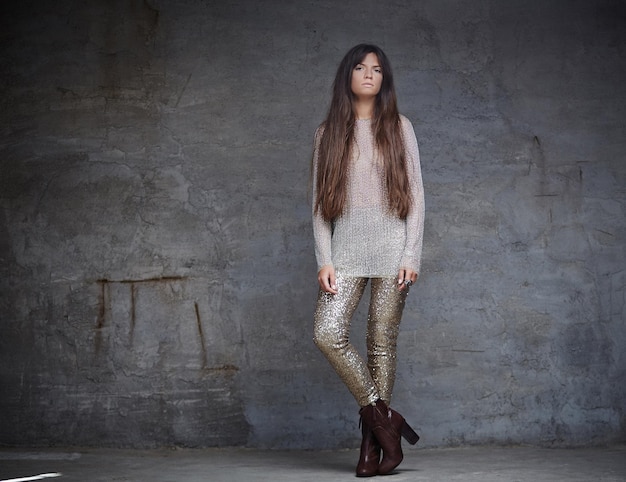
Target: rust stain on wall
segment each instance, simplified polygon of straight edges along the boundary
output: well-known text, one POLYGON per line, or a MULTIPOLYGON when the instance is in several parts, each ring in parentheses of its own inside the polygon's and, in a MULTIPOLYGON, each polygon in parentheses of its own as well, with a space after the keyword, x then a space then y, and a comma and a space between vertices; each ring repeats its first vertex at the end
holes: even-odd
MULTIPOLYGON (((135 329, 138 315, 137 310, 137 302, 139 295, 140 284, 154 284, 185 281, 188 278, 180 276, 165 276, 160 277, 141 279, 122 279, 114 280, 102 278, 95 281, 99 285, 98 302, 98 313, 96 325, 95 346, 96 354, 99 354, 102 348, 102 334, 107 322, 107 312, 111 310, 111 286, 116 284, 123 285, 128 285, 130 290, 129 337, 129 342, 131 346, 133 345, 135 329)), ((239 371, 239 367, 231 364, 227 364, 212 366, 208 366, 207 342, 203 328, 202 319, 198 302, 194 301, 195 322, 201 349, 201 370, 207 373, 211 373, 231 375, 239 371)))
POLYGON ((204 369, 204 371, 209 372, 225 372, 223 373, 229 374, 233 372, 237 372, 239 371, 239 367, 229 364, 223 364, 225 365, 221 365, 213 367, 208 367, 204 369))
POLYGON ((114 284, 130 285, 130 298, 131 302, 129 335, 131 346, 133 342, 134 332, 137 318, 136 305, 138 290, 137 284, 154 283, 166 283, 174 281, 184 281, 187 277, 179 276, 164 276, 162 277, 157 277, 141 279, 126 279, 114 280, 103 278, 95 280, 99 286, 98 303, 98 313, 96 322, 95 349, 96 353, 99 353, 102 345, 102 330, 106 324, 107 312, 111 308, 110 303, 110 286, 114 284))
POLYGON ((98 314, 96 322, 96 330, 94 342, 95 346, 95 351, 97 355, 100 351, 102 343, 102 330, 105 324, 106 320, 106 312, 108 304, 107 301, 108 285, 105 283, 99 282, 100 287, 99 291, 98 300, 98 314))
POLYGON ((131 283, 130 287, 131 293, 131 318, 129 334, 130 342, 131 347, 134 339, 134 334, 136 319, 136 304, 137 288, 135 283, 131 283))
POLYGON ((194 307, 196 316, 196 320, 200 341, 202 356, 202 368, 205 369, 207 368, 207 357, 205 341, 201 320, 198 303, 194 301, 194 307))
POLYGON ((138 279, 130 279, 110 280, 105 278, 96 280, 98 283, 111 284, 115 283, 122 284, 150 283, 168 282, 175 281, 183 281, 187 279, 187 277, 181 276, 165 276, 161 277, 157 277, 138 279))

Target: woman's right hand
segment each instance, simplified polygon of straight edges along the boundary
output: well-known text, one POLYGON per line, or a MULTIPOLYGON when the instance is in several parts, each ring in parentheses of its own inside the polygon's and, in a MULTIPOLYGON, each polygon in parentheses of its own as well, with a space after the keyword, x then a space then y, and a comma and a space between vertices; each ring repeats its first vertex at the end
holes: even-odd
POLYGON ((325 265, 319 270, 318 275, 318 281, 320 286, 323 291, 333 294, 337 294, 338 292, 336 284, 336 277, 334 267, 331 265, 325 265))

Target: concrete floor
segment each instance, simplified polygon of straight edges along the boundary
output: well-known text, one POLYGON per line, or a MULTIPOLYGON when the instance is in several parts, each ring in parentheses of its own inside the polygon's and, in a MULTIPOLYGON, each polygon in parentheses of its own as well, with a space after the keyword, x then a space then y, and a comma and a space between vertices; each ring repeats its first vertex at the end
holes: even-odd
MULTIPOLYGON (((38 449, 34 450, 12 449, 0 449, 0 482, 8 479, 35 480, 25 478, 41 474, 58 473, 62 475, 38 480, 63 482, 78 481, 85 482, 112 481, 157 482, 236 481, 354 481, 353 469, 359 456, 357 450, 331 451, 265 451, 233 448, 221 449, 174 449, 146 450, 82 449, 38 449)), ((485 482, 500 481, 514 482, 583 481, 626 482, 626 445, 607 448, 549 449, 526 447, 480 447, 437 449, 405 448, 405 459, 394 475, 384 478, 387 482, 412 481, 438 482, 443 481, 485 482)))

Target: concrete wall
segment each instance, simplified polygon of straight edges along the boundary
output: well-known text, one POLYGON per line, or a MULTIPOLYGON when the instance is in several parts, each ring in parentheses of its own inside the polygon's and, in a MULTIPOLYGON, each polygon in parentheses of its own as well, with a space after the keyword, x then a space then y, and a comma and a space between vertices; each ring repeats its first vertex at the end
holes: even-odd
MULTIPOLYGON (((423 446, 487 443, 582 445, 623 441, 626 437, 625 237, 626 233, 626 10, 622 1, 358 1, 330 2, 157 0, 77 1, 4 2, 0 10, 0 120, 0 443, 13 445, 200 446, 239 445, 292 448, 353 447, 358 443, 357 406, 311 341, 316 284, 307 192, 313 130, 324 117, 335 68, 348 47, 364 40, 382 45, 394 64, 401 110, 413 121, 421 148, 427 212, 423 273, 407 304, 399 346, 399 371, 394 404, 421 432, 423 446)), ((354 337, 362 347, 364 309, 354 321, 354 337)))

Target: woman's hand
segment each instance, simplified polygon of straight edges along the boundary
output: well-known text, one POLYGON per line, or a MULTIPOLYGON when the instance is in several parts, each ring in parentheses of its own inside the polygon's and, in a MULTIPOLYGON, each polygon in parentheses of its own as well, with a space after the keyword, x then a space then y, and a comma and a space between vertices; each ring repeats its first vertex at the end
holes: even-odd
POLYGON ((418 273, 410 269, 400 269, 398 276, 398 287, 400 291, 405 290, 409 288, 413 284, 417 281, 418 273))
POLYGON ((331 265, 324 265, 318 273, 318 281, 320 286, 323 291, 333 294, 337 294, 338 292, 336 284, 336 277, 334 267, 331 265))

